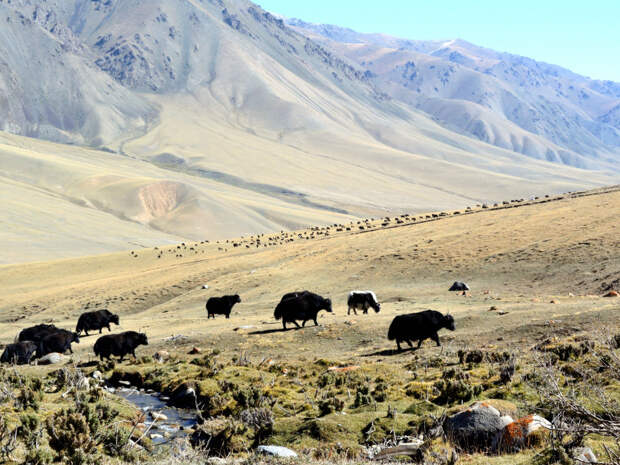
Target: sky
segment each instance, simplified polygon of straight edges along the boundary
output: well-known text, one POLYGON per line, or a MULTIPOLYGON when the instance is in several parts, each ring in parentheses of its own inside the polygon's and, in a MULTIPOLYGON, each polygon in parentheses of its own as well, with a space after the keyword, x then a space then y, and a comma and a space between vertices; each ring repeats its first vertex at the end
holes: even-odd
POLYGON ((360 32, 378 32, 404 38, 421 40, 458 38, 499 51, 509 52, 562 66, 580 74, 597 79, 620 81, 620 0, 591 0, 586 2, 578 0, 468 0, 254 0, 268 11, 314 23, 326 23, 351 28, 360 32))

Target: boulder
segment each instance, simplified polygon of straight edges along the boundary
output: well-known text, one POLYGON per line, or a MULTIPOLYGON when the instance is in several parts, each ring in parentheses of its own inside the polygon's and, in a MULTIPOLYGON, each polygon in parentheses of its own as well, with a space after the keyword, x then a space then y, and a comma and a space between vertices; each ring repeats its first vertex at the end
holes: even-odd
POLYGON ((195 408, 197 404, 197 400, 196 393, 194 387, 188 385, 184 383, 175 389, 171 395, 169 402, 169 404, 179 408, 195 408))
POLYGON ((499 411, 487 403, 483 402, 476 402, 466 409, 451 416, 446 419, 443 425, 444 430, 449 440, 463 450, 470 452, 483 451, 491 450, 495 444, 498 435, 508 423, 512 422, 512 418, 506 416, 502 417, 499 411))
POLYGON ((616 297, 620 296, 620 295, 617 291, 613 290, 610 291, 603 296, 606 297, 616 297))
POLYGON ((468 285, 467 284, 463 282, 455 281, 450 288, 449 291, 469 291, 470 289, 468 285))
POLYGON ((64 355, 59 353, 54 352, 46 355, 38 359, 38 364, 41 365, 57 364, 60 363, 65 360, 65 356, 64 355))
POLYGON ((497 436, 495 446, 496 452, 515 452, 527 448, 541 445, 549 433, 552 428, 551 422, 537 415, 530 415, 507 424, 497 436))
POLYGON ((583 447, 575 450, 574 452, 575 464, 592 463, 599 463, 595 455, 591 449, 587 447, 583 447))
POLYGON ((257 447, 256 451, 261 454, 278 457, 297 457, 297 453, 292 450, 282 446, 261 445, 257 447))

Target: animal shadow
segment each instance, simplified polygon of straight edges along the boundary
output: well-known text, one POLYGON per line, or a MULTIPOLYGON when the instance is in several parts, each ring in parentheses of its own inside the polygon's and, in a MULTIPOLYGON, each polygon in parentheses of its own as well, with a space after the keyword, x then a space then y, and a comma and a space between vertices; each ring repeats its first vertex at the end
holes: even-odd
POLYGON ((246 333, 249 335, 263 335, 275 333, 285 332, 295 330, 299 330, 306 329, 306 327, 290 327, 286 329, 281 328, 273 329, 259 330, 246 333))
POLYGON ((399 351, 400 350, 394 349, 386 349, 362 355, 363 357, 384 356, 393 356, 401 354, 408 352, 413 352, 417 351, 417 347, 415 348, 405 348, 399 351))

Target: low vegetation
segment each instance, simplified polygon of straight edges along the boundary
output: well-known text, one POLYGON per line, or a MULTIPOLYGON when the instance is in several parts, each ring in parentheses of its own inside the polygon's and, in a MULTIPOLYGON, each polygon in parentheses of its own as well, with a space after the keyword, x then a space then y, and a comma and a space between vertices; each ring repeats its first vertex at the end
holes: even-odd
POLYGON ((201 423, 189 438, 198 451, 211 456, 244 458, 250 463, 259 463, 251 452, 259 444, 287 445, 307 459, 338 461, 366 459, 372 445, 389 445, 406 437, 425 440, 418 459, 428 463, 447 464, 462 452, 446 442, 440 429, 443 419, 478 399, 517 419, 533 412, 551 420, 556 428, 531 448, 510 455, 512 462, 506 462, 506 456, 472 455, 463 463, 570 463, 574 451, 585 445, 609 463, 619 463, 620 363, 616 339, 595 341, 582 335, 567 338, 542 340, 530 351, 517 356, 488 351, 475 351, 476 357, 449 350, 430 359, 414 352, 407 362, 364 363, 353 367, 325 359, 291 361, 251 360, 242 354, 229 359, 216 351, 198 357, 172 356, 162 364, 146 356, 130 363, 117 364, 108 362, 87 368, 67 367, 51 372, 44 378, 23 375, 13 367, 1 370, 2 422, 0 426, 0 453, 4 461, 19 463, 102 463, 108 460, 131 462, 145 459, 149 445, 136 425, 144 420, 126 404, 101 389, 88 375, 97 368, 114 384, 127 384, 163 392, 178 406, 198 408, 201 423))

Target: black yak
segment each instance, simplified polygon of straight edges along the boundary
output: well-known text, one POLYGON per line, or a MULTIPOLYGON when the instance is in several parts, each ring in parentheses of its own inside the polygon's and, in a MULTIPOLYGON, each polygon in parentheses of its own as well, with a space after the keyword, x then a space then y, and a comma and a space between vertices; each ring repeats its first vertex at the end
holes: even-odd
POLYGON ((24 341, 7 345, 0 358, 0 362, 6 363, 29 364, 37 349, 36 343, 29 341, 24 341))
POLYGON ((38 343, 45 337, 51 334, 62 332, 67 332, 66 330, 58 328, 52 324, 40 324, 35 326, 23 329, 18 336, 18 342, 30 341, 38 343))
POLYGON ((148 345, 148 340, 146 334, 133 331, 129 331, 123 333, 111 335, 100 336, 95 343, 94 348, 95 355, 100 357, 101 361, 105 358, 110 359, 111 355, 114 355, 120 357, 120 361, 123 361, 124 357, 130 353, 136 359, 135 350, 139 345, 148 345))
POLYGON ((83 331, 87 337, 88 335, 88 330, 92 331, 99 330, 100 334, 102 333, 102 329, 106 328, 111 332, 110 324, 113 323, 119 326, 119 316, 110 312, 107 309, 97 310, 98 311, 87 312, 80 315, 76 327, 76 331, 79 335, 83 331))
POLYGON ((302 320, 302 327, 309 320, 313 320, 318 327, 317 317, 319 310, 325 310, 331 313, 332 311, 331 300, 322 297, 314 293, 307 291, 291 293, 284 295, 280 302, 276 307, 274 312, 274 316, 276 320, 282 319, 283 327, 286 330, 286 322, 293 323, 299 328, 298 320, 302 320))
POLYGON ((465 283, 463 282, 455 281, 450 288, 449 291, 468 291, 470 290, 469 286, 465 283))
POLYGON ((393 320, 389 328, 388 335, 388 340, 396 340, 398 351, 402 350, 399 342, 406 342, 413 348, 412 341, 418 341, 418 349, 424 340, 431 338, 436 342, 437 346, 441 346, 437 332, 443 328, 455 331, 454 319, 450 314, 444 315, 438 311, 430 310, 420 312, 396 316, 393 320))
POLYGON ((215 314, 221 315, 225 315, 227 319, 230 317, 231 310, 235 304, 241 302, 240 295, 227 295, 220 297, 213 297, 209 298, 206 304, 206 309, 208 314, 208 318, 215 318, 215 314))
POLYGON ((68 350, 73 353, 71 345, 74 342, 78 343, 80 342, 78 334, 64 330, 60 330, 59 332, 49 334, 42 339, 38 344, 37 357, 42 357, 50 353, 56 352, 63 354, 68 350))
POLYGON ((349 294, 347 303, 348 305, 348 310, 347 314, 349 315, 352 309, 357 316, 357 311, 358 309, 362 310, 364 314, 367 314, 369 308, 373 308, 375 312, 379 313, 380 309, 380 305, 374 292, 370 291, 351 291, 349 294))

